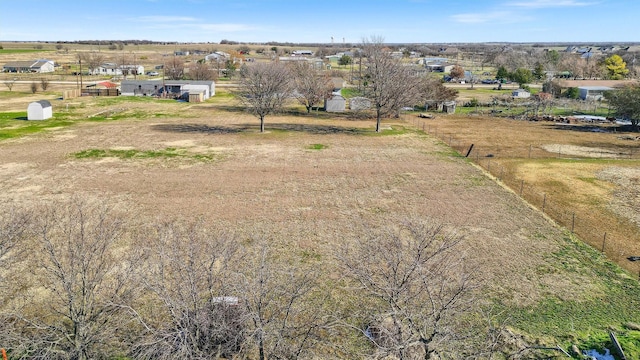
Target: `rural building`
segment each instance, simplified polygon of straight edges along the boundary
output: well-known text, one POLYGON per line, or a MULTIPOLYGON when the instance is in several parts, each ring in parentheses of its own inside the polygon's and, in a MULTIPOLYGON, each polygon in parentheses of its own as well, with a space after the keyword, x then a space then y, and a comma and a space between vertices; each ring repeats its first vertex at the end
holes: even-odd
POLYGON ((26 73, 44 73, 53 72, 55 69, 54 63, 52 60, 40 59, 42 60, 22 61, 17 61, 6 63, 3 67, 3 72, 26 73))
POLYGON ((314 54, 314 52, 310 50, 295 50, 290 54, 293 56, 313 56, 314 54))
POLYGON ((434 72, 440 72, 449 73, 453 69, 454 65, 446 62, 425 62, 425 68, 429 70, 427 71, 434 72))
POLYGON ((531 95, 531 93, 523 89, 517 89, 512 92, 512 97, 515 98, 529 98, 531 95))
POLYGON ((443 102, 443 112, 448 113, 446 114, 451 114, 455 113, 456 107, 456 102, 454 101, 443 102))
POLYGON ((124 74, 144 74, 144 67, 140 65, 119 65, 111 63, 107 63, 99 66, 91 71, 91 75, 117 76, 120 76, 124 74))
POLYGON ((350 110, 355 111, 367 110, 371 108, 372 107, 372 103, 370 99, 363 97, 354 97, 349 100, 349 106, 350 110))
POLYGON ((580 99, 585 100, 600 100, 604 97, 604 93, 608 91, 614 90, 613 88, 604 86, 581 86, 583 87, 578 87, 580 99))
POLYGON ((126 96, 152 96, 178 98, 186 100, 190 100, 190 94, 202 94, 192 97, 197 101, 203 101, 215 95, 215 81, 179 80, 124 80, 121 84, 121 95, 126 96))
POLYGON ((333 94, 331 98, 327 99, 325 99, 325 105, 324 103, 325 111, 328 112, 344 112, 346 108, 346 99, 342 96, 338 94, 333 94))
POLYGON ((46 100, 42 100, 33 102, 28 105, 27 114, 27 120, 44 120, 48 119, 52 117, 52 107, 50 102, 46 100))
POLYGON ((232 57, 228 53, 220 51, 216 51, 212 53, 205 56, 205 61, 209 62, 213 62, 224 61, 228 60, 232 57))

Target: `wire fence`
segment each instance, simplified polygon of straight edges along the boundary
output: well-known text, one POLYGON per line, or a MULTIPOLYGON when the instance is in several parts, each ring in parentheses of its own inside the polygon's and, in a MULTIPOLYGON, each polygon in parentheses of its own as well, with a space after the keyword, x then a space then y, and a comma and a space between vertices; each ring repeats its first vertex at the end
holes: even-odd
POLYGON ((559 224, 609 258, 617 262, 629 270, 638 271, 638 269, 625 260, 628 256, 637 255, 628 253, 624 231, 620 230, 621 224, 619 220, 604 221, 598 214, 584 211, 576 212, 572 206, 553 194, 545 193, 501 164, 501 159, 564 159, 587 158, 628 159, 640 159, 640 151, 631 149, 597 150, 588 155, 578 156, 569 151, 563 151, 562 147, 552 150, 533 145, 523 146, 478 146, 467 140, 456 138, 455 134, 441 128, 435 123, 419 119, 409 120, 419 129, 439 139, 460 154, 468 158, 531 205, 538 209, 559 224))

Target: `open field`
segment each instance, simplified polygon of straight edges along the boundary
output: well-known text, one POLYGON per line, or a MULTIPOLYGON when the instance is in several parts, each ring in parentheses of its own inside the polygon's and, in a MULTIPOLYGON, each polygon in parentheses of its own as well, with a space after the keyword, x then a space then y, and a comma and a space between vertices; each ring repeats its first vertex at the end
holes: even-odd
MULTIPOLYGON (((494 161, 538 187, 558 183, 551 176, 538 177, 553 161, 534 163, 503 157, 502 153, 515 150, 534 136, 554 144, 599 144, 616 140, 612 134, 604 141, 589 133, 562 131, 564 141, 548 138, 555 131, 539 124, 517 123, 529 130, 516 129, 497 144, 493 133, 479 131, 480 127, 495 128, 495 120, 440 117, 432 123, 440 129, 422 132, 411 114, 384 124, 391 129, 380 135, 373 132, 374 122, 339 116, 293 114, 267 117, 265 135, 258 132, 258 120, 238 110, 232 97, 221 94, 201 105, 140 98, 81 98, 68 101, 56 100, 56 94, 49 95, 60 126, 26 136, 20 135, 0 142, 0 201, 4 204, 32 204, 65 198, 73 194, 95 199, 109 198, 130 211, 137 219, 198 218, 236 229, 263 229, 293 246, 287 249, 293 254, 312 253, 325 261, 325 271, 332 271, 331 255, 338 244, 360 241, 359 227, 375 227, 397 223, 408 218, 430 218, 454 228, 463 237, 466 262, 483 281, 483 299, 498 306, 514 330, 543 343, 594 344, 609 325, 619 330, 630 349, 638 348, 633 331, 622 329, 624 322, 639 322, 640 288, 633 275, 620 270, 532 207, 438 140, 446 132, 473 137, 479 152, 497 154, 494 161)), ((611 198, 610 167, 605 163, 574 171, 589 180, 579 190, 600 194, 602 203, 611 198)), ((2 109, 12 109, 15 103, 27 103, 32 95, 19 98, 5 92, 0 97, 2 109)), ((15 117, 3 120, 1 130, 13 135, 11 126, 24 126, 15 117)), ((623 243, 612 235, 610 246, 616 249, 623 243)), ((624 255, 610 250, 607 254, 618 260, 624 255)), ((576 187, 557 184, 557 190, 576 187)), ((630 143, 620 140, 620 146, 630 143)))

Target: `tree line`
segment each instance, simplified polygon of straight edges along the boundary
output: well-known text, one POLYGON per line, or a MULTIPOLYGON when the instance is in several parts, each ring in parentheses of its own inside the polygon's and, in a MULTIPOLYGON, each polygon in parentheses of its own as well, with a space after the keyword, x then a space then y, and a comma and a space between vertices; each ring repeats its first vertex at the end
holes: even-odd
POLYGON ((403 219, 380 226, 359 226, 357 240, 334 245, 332 253, 307 253, 295 247, 296 239, 278 239, 264 229, 235 229, 228 226, 212 226, 201 220, 160 219, 147 223, 136 222, 137 216, 107 202, 76 197, 28 208, 4 204, 0 219, 0 322, 0 344, 12 359, 97 359, 120 358, 145 359, 178 359, 247 358, 262 359, 359 358, 437 359, 487 359, 510 350, 501 339, 502 330, 479 299, 482 283, 464 261, 464 246, 454 230, 428 219, 403 219))

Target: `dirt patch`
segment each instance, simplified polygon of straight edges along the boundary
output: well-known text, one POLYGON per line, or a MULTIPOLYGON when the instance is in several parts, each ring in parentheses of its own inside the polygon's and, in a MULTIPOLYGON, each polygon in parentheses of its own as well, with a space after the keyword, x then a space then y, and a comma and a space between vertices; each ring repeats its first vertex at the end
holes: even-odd
POLYGON ((617 189, 613 192, 613 199, 609 206, 614 212, 620 216, 629 219, 640 228, 640 169, 634 168, 609 167, 597 173, 598 178, 607 181, 611 182, 617 185, 617 189))
POLYGON ((541 148, 551 153, 559 155, 564 155, 597 158, 608 158, 613 159, 625 157, 629 157, 628 153, 623 153, 618 150, 614 149, 601 148, 562 144, 542 144, 541 148))

